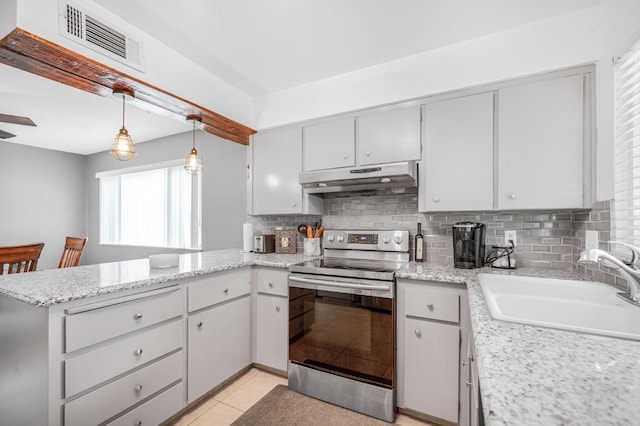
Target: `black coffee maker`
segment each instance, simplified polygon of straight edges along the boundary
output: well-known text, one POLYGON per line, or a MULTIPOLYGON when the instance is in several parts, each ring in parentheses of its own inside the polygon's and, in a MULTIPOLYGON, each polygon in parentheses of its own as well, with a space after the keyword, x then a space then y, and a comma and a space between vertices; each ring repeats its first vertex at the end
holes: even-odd
POLYGON ((458 222, 453 225, 453 241, 454 263, 455 268, 462 268, 467 269, 484 267, 485 251, 485 237, 486 227, 483 223, 467 222, 458 222))

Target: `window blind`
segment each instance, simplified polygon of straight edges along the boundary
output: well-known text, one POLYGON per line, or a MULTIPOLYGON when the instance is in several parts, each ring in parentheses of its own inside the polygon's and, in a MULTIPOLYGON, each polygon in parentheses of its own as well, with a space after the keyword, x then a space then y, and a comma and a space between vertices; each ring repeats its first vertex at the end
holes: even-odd
POLYGON ((615 239, 636 246, 640 246, 640 39, 616 61, 614 72, 615 78, 615 145, 614 168, 615 177, 614 200, 615 232, 615 239))

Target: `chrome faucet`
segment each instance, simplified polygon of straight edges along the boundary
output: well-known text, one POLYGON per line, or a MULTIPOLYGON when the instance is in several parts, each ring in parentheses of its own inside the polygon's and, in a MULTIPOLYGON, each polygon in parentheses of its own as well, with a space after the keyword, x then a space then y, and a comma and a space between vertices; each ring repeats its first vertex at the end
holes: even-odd
POLYGON ((628 293, 619 293, 618 296, 635 305, 640 306, 640 269, 637 264, 636 261, 640 255, 640 249, 627 244, 615 242, 610 242, 610 244, 615 244, 622 245, 630 249, 632 253, 632 258, 630 262, 626 263, 616 257, 610 253, 600 249, 588 249, 581 252, 577 263, 597 263, 601 261, 607 261, 619 270, 628 283, 628 293))

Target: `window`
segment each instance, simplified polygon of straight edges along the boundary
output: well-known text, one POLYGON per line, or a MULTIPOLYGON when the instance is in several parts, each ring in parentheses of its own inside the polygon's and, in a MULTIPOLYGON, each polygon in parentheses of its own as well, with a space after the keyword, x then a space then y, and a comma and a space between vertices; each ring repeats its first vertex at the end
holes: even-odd
POLYGON ((636 246, 640 246, 640 39, 616 61, 615 70, 615 158, 614 163, 615 181, 615 239, 636 246))
POLYGON ((201 174, 194 176, 186 173, 183 167, 183 159, 171 162, 101 173, 95 176, 100 179, 100 243, 104 244, 192 249, 199 249, 201 245, 201 222, 200 218, 201 192, 201 174))

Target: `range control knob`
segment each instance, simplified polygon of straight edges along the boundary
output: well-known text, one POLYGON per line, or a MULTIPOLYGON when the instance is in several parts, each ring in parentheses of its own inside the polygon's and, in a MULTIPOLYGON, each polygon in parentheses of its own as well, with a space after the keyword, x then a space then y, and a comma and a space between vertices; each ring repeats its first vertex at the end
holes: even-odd
POLYGON ((402 242, 402 234, 400 233, 395 233, 394 236, 394 242, 397 244, 401 244, 402 242))
POLYGON ((337 241, 340 243, 344 242, 344 235, 341 234, 337 236, 337 241))
POLYGON ((327 239, 329 242, 333 242, 334 240, 334 236, 333 234, 329 234, 327 237, 327 239))
POLYGON ((388 235, 384 235, 382 238, 383 243, 388 244, 390 243, 390 237, 388 235))

